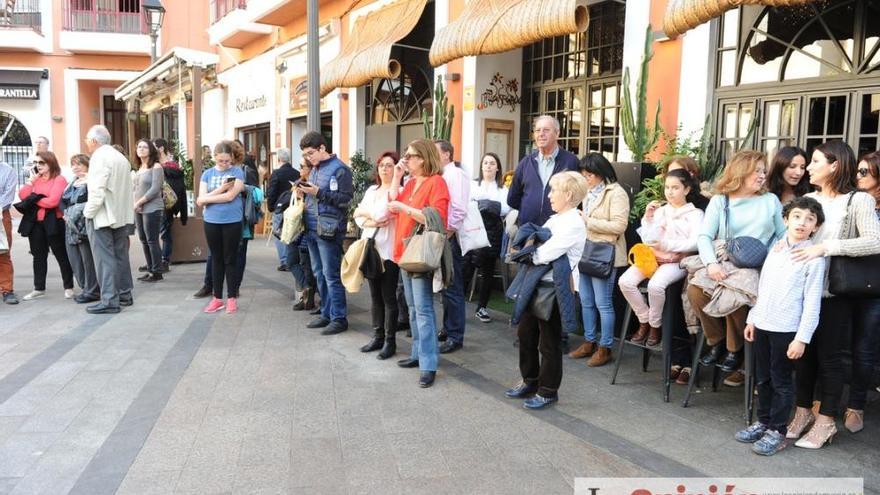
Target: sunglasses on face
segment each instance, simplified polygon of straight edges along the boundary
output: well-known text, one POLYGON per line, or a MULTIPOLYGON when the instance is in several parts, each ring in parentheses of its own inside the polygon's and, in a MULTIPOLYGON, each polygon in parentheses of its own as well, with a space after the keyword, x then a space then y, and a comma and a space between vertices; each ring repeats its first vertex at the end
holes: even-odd
POLYGON ((412 154, 406 153, 408 154, 404 154, 403 158, 406 160, 408 160, 412 158, 420 158, 422 157, 418 154, 412 154))
POLYGON ((867 168, 859 168, 857 172, 858 176, 861 177, 867 177, 869 174, 869 169, 867 168))
POLYGON ((31 162, 35 165, 45 165, 47 162, 40 160, 35 160, 31 162))

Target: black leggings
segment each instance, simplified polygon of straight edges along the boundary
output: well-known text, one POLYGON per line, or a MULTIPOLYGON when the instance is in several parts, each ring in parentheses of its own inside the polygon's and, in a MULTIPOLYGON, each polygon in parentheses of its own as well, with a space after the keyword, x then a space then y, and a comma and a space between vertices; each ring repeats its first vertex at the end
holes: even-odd
POLYGON ((206 239, 211 252, 212 264, 213 296, 219 299, 223 297, 223 283, 225 278, 228 288, 229 297, 238 297, 238 293, 240 281, 238 275, 237 262, 242 234, 242 224, 238 222, 229 224, 216 224, 205 222, 204 224, 206 239))
POLYGON ((492 251, 489 247, 470 252, 464 257, 463 277, 465 294, 466 295, 473 277, 474 272, 478 269, 482 279, 479 292, 478 308, 483 308, 487 307, 491 294, 493 286, 496 262, 500 253, 492 251))
POLYGON ((368 279, 372 303, 372 325, 374 329, 384 329, 387 336, 392 336, 397 329, 398 315, 398 308, 396 295, 397 283, 399 279, 399 267, 391 260, 383 261, 384 271, 380 279, 368 279))
MULTIPOLYGON (((72 289, 74 285, 73 271, 69 261, 63 233, 48 235, 44 221, 37 221, 34 225, 28 237, 30 251, 33 257, 34 289, 40 291, 45 291, 48 266, 48 257, 50 250, 58 263, 62 277, 64 289, 72 289)), ((46 214, 54 214, 53 210, 46 214)), ((63 222, 59 218, 56 222, 63 222)))
POLYGON ((821 402, 820 414, 836 418, 842 395, 845 371, 842 357, 852 317, 853 301, 845 297, 828 297, 822 299, 818 325, 801 358, 795 361, 796 385, 796 403, 798 407, 811 408, 815 390, 817 384, 820 390, 818 398, 821 402))

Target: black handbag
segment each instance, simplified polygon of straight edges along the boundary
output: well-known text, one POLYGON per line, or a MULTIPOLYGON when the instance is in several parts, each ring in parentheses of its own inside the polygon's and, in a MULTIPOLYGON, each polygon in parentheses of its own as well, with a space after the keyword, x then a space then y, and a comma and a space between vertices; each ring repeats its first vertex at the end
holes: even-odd
MULTIPOLYGON (((829 292, 838 296, 873 298, 880 297, 880 258, 880 254, 858 257, 840 256, 830 256, 829 278, 829 292)), ((851 193, 847 206, 847 211, 844 221, 844 225, 847 230, 847 238, 853 238, 858 236, 856 228, 852 223, 851 204, 854 193, 851 193)))
POLYGON ((556 291, 555 286, 551 283, 540 282, 536 287, 531 300, 529 310, 538 319, 544 321, 550 321, 556 301, 556 291))
POLYGON ((739 268, 759 268, 763 265, 768 253, 768 247, 757 238, 746 236, 742 236, 730 239, 729 216, 729 199, 727 195, 724 196, 725 233, 727 238, 726 249, 729 261, 735 266, 739 268))
POLYGON ((375 246, 375 237, 378 232, 378 228, 376 228, 373 236, 368 238, 362 262, 359 268, 364 277, 371 280, 380 279, 384 271, 384 267, 383 262, 375 246))
POLYGON ((323 215, 319 213, 317 197, 314 197, 314 207, 316 222, 316 232, 319 237, 326 240, 335 240, 336 238, 340 223, 340 220, 331 215, 323 215))
POLYGON ((612 272, 615 256, 615 246, 611 243, 586 240, 584 246, 583 253, 578 265, 580 273, 597 278, 608 278, 612 272))

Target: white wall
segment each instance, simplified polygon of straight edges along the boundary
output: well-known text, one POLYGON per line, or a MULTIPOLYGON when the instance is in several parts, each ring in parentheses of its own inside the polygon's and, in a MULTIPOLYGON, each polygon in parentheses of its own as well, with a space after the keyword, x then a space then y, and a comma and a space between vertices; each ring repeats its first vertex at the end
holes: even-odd
POLYGON ((679 122, 682 127, 682 135, 687 136, 696 131, 702 131, 707 115, 711 113, 709 88, 710 66, 710 54, 713 50, 710 44, 710 23, 706 23, 682 35, 682 56, 678 118, 679 122))
MULTIPOLYGON (((228 95, 226 108, 227 116, 226 139, 236 138, 235 129, 262 123, 270 123, 270 127, 274 127, 274 118, 276 105, 275 90, 275 77, 276 73, 273 54, 266 53, 231 68, 218 75, 219 82, 227 86, 228 95), (266 97, 266 104, 250 110, 236 111, 236 100, 248 98, 252 99, 266 97)), ((275 129, 270 129, 270 136, 274 135, 275 129)))
MULTIPOLYGON (((623 55, 623 66, 630 69, 630 90, 634 94, 639 75, 639 69, 644 48, 645 36, 650 17, 650 0, 628 0, 626 4, 625 21, 625 31, 623 55)), ((622 162, 631 160, 632 156, 621 135, 619 139, 619 147, 618 160, 622 162)), ((651 26, 654 31, 662 30, 662 26, 651 26)))
POLYGON ((201 116, 202 144, 210 146, 213 150, 214 145, 220 141, 231 137, 231 133, 227 135, 226 95, 227 91, 222 88, 217 88, 204 92, 202 96, 202 111, 201 116))
POLYGON ((461 155, 462 165, 472 178, 476 178, 479 172, 479 162, 484 151, 483 146, 484 123, 486 119, 508 120, 514 122, 513 141, 513 156, 503 165, 506 170, 512 170, 518 161, 519 137, 521 121, 521 105, 517 105, 512 113, 508 105, 501 109, 496 106, 479 109, 480 95, 489 88, 493 76, 500 72, 506 82, 514 78, 520 82, 520 96, 522 96, 522 51, 518 49, 499 54, 465 58, 463 79, 465 87, 474 86, 474 109, 462 112, 462 144, 461 155))

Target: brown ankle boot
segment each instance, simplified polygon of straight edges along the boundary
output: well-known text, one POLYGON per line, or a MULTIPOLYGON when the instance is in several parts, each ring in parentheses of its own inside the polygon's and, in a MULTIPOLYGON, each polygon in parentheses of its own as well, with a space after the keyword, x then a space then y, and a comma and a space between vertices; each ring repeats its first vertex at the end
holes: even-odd
POLYGON ((595 353, 591 357, 587 364, 590 367, 597 367, 602 366, 610 362, 612 359, 611 349, 607 347, 599 347, 595 353))
POLYGON ((650 347, 655 346, 659 344, 661 340, 661 329, 656 327, 651 326, 649 329, 649 334, 644 344, 650 347))
POLYGON ((584 342, 580 347, 569 353, 569 357, 575 359, 580 359, 592 356, 596 349, 596 344, 591 342, 584 342))
POLYGON ((649 323, 639 323, 639 326, 637 332, 631 336, 630 340, 632 343, 641 344, 644 342, 648 335, 649 331, 649 323))

